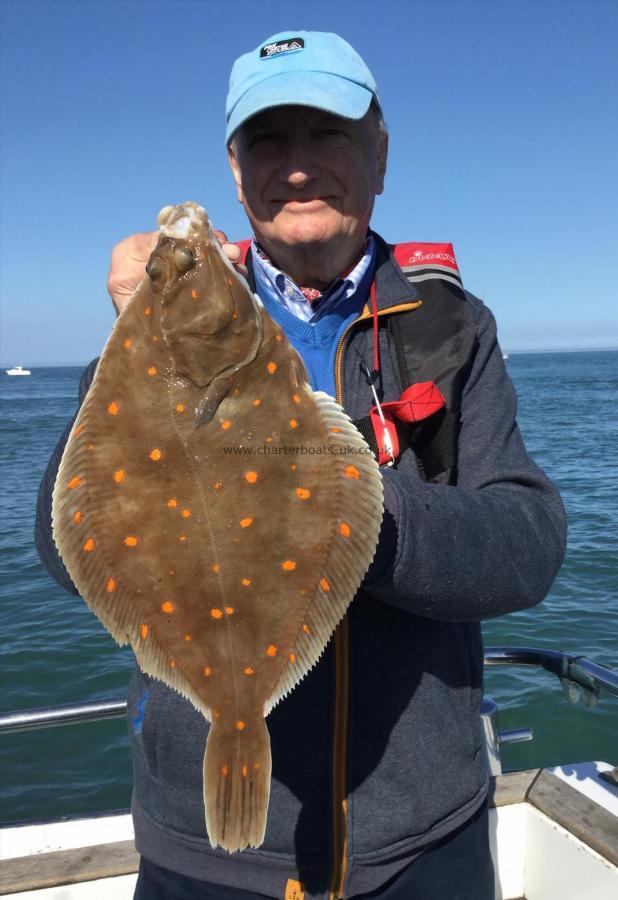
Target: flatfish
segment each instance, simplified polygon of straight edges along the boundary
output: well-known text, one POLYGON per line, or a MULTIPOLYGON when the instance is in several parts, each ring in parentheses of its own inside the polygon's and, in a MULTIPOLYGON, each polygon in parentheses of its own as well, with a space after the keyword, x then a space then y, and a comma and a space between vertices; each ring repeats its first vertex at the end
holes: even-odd
POLYGON ((205 824, 211 844, 232 851, 262 844, 266 827, 271 771, 270 739, 264 717, 291 691, 317 661, 355 593, 373 557, 382 515, 382 489, 380 471, 362 437, 338 405, 326 394, 312 391, 301 359, 222 252, 203 208, 188 202, 160 212, 161 233, 140 286, 116 322, 99 361, 93 383, 73 427, 60 466, 53 494, 53 535, 61 556, 82 597, 119 644, 131 644, 140 667, 189 699, 211 724, 204 759, 205 824))

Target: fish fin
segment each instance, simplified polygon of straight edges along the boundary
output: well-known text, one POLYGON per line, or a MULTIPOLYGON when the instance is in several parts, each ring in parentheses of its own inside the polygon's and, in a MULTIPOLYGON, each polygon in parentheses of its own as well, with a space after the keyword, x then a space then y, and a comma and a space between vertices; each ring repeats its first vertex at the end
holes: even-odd
POLYGON ((260 717, 248 720, 240 731, 237 722, 223 722, 218 718, 214 718, 209 732, 204 759, 204 798, 207 832, 213 848, 219 846, 231 852, 260 846, 264 840, 270 791, 271 761, 270 738, 264 719, 260 717))
POLYGON ((332 485, 337 494, 338 516, 323 570, 319 575, 296 640, 276 686, 264 709, 265 715, 294 688, 318 660, 336 627, 343 617, 374 557, 383 515, 383 498, 382 477, 377 463, 360 433, 338 404, 327 394, 316 391, 313 395, 325 427, 326 439, 335 469, 332 485))
POLYGON ((229 392, 234 380, 234 374, 217 376, 206 389, 205 393, 197 409, 194 424, 196 428, 209 423, 212 419, 221 403, 229 392))
POLYGON ((130 644, 143 671, 159 679, 188 699, 210 721, 211 711, 205 706, 178 667, 172 667, 170 655, 158 641, 151 629, 143 638, 143 622, 139 614, 136 594, 110 575, 114 570, 101 550, 101 523, 93 497, 101 494, 100 484, 89 482, 89 446, 80 434, 88 434, 91 415, 96 417, 96 412, 91 412, 93 389, 99 377, 98 369, 68 439, 55 482, 52 498, 52 532, 54 541, 70 577, 88 606, 120 646, 130 644), (95 550, 86 553, 85 546, 91 539, 95 550), (80 517, 78 524, 74 516, 78 508, 80 517), (78 480, 77 484, 70 489, 71 482, 78 480))

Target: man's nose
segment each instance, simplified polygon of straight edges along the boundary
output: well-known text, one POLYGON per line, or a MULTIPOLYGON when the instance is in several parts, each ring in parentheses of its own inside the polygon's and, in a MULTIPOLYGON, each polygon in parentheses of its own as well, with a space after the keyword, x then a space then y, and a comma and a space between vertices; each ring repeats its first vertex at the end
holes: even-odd
POLYGON ((318 166, 310 148, 303 141, 293 140, 288 143, 287 151, 280 167, 280 176, 288 185, 300 190, 317 177, 319 173, 318 166))

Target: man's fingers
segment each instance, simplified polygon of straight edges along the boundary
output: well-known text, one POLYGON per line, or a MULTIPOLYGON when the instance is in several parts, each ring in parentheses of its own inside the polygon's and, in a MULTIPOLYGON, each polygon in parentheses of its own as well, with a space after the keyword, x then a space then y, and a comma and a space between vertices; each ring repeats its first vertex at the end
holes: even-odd
POLYGON ((235 267, 239 263, 242 256, 242 251, 239 246, 228 241, 227 235, 222 230, 215 229, 214 234, 221 245, 224 252, 235 267))
POLYGON ((121 312, 144 276, 145 265, 157 242, 159 232, 147 232, 133 235, 116 244, 113 249, 108 277, 107 288, 117 312, 121 312))

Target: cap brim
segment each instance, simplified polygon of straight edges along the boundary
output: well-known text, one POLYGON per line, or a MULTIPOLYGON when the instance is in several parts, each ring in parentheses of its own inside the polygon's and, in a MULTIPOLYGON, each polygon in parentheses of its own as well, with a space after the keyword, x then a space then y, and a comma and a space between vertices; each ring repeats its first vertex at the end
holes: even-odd
POLYGON ((267 109, 280 106, 295 105, 306 106, 326 111, 345 118, 360 119, 365 115, 369 108, 373 95, 368 89, 356 83, 331 74, 318 72, 289 72, 284 75, 277 75, 260 82, 245 93, 233 109, 226 127, 226 145, 236 130, 250 118, 267 109))

